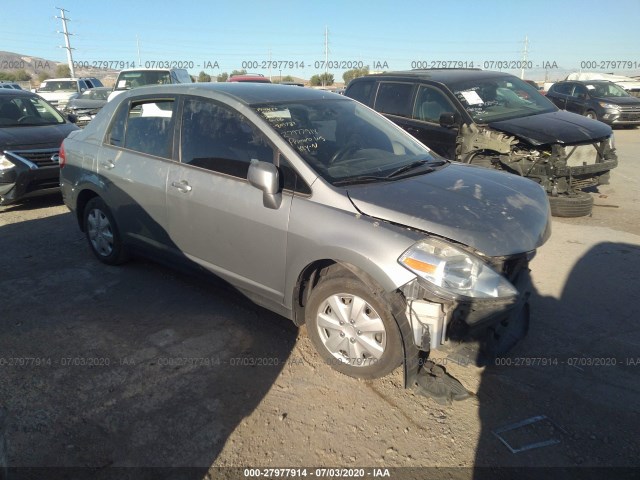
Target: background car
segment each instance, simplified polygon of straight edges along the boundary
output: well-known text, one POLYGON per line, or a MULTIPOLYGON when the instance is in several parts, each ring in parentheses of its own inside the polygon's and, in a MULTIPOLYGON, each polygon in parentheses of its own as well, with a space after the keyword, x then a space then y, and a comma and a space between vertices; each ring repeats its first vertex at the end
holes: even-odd
POLYGON ((0 88, 13 89, 22 90, 22 88, 19 84, 11 82, 7 82, 3 81, 1 82, 0 83, 0 88))
POLYGON ((227 82, 240 82, 263 83, 271 83, 271 81, 262 74, 249 73, 247 74, 241 74, 231 75, 227 80, 227 82))
POLYGON ((551 86, 546 96, 560 108, 575 113, 613 125, 636 126, 640 125, 640 98, 631 95, 618 85, 612 82, 601 80, 591 80, 589 81, 563 81, 555 83, 551 86))
POLYGON ((146 86, 167 84, 192 83, 192 79, 186 69, 176 68, 163 69, 161 68, 135 68, 133 69, 127 69, 120 71, 116 80, 113 90, 108 97, 109 101, 126 91, 136 88, 146 86))
POLYGON ((380 377, 404 363, 407 385, 416 382, 419 350, 430 351, 453 339, 461 340, 477 333, 493 354, 508 348, 525 333, 528 320, 528 260, 549 235, 549 208, 544 191, 535 183, 510 174, 448 162, 368 108, 348 98, 312 89, 227 82, 153 87, 131 90, 108 103, 99 115, 82 130, 65 139, 61 153, 61 185, 65 204, 72 210, 95 256, 106 264, 122 264, 132 252, 215 273, 257 303, 292 320, 297 326, 306 323, 309 336, 323 359, 337 371, 360 378, 380 377))
POLYGON ((76 115, 77 119, 76 124, 81 127, 87 124, 107 102, 109 94, 111 93, 112 89, 108 87, 97 87, 85 91, 78 97, 70 100, 65 109, 64 113, 76 115))
POLYGON ((63 139, 71 132, 79 129, 62 116, 57 110, 36 94, 22 90, 0 89, 0 205, 6 205, 32 196, 59 191, 59 168, 58 159, 59 149, 63 139))
POLYGON ((40 96, 46 100, 52 105, 62 111, 71 99, 78 97, 84 91, 91 88, 102 87, 103 85, 101 81, 94 77, 83 77, 81 78, 59 78, 47 79, 41 83, 39 88, 35 90, 40 96))
POLYGON ((510 74, 472 69, 427 69, 384 73, 356 78, 349 83, 345 94, 377 110, 445 158, 522 175, 540 184, 548 194, 553 215, 571 217, 588 215, 592 212, 593 198, 582 189, 608 183, 609 172, 617 163, 611 128, 601 123, 570 113, 561 111, 529 84, 510 74))

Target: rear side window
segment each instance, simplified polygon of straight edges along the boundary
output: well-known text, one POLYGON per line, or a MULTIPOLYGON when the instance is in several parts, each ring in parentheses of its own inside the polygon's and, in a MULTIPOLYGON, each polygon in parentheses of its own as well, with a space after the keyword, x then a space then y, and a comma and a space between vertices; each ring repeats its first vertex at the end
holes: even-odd
POLYGON ((175 102, 172 98, 159 100, 151 99, 123 104, 116 115, 107 135, 106 142, 111 145, 163 158, 171 158, 173 141, 173 125, 175 102))
POLYGON ((373 81, 359 81, 353 83, 349 85, 345 94, 351 98, 360 102, 366 105, 370 104, 371 95, 375 84, 373 81))
POLYGON ((553 91, 556 93, 561 94, 570 95, 573 87, 573 85, 569 83, 567 84, 556 84, 552 86, 553 91))
POLYGON ((406 117, 411 117, 412 111, 412 94, 414 86, 410 83, 388 82, 382 82, 379 86, 375 102, 374 109, 382 113, 406 117))
POLYGON ((250 161, 254 159, 273 163, 274 157, 274 150, 262 132, 238 112, 211 100, 193 97, 185 99, 182 117, 182 130, 180 147, 181 151, 181 162, 201 168, 226 174, 241 178, 246 178, 250 161))

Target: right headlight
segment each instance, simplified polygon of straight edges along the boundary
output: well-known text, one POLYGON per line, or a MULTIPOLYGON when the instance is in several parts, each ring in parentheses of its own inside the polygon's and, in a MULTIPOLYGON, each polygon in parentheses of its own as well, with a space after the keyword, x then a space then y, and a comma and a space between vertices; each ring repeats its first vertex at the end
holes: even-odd
POLYGON ((0 155, 0 171, 2 171, 10 169, 15 167, 15 164, 8 160, 5 155, 0 155))
POLYGON ((399 263, 427 282, 429 287, 436 293, 446 298, 467 299, 502 299, 518 295, 517 289, 504 277, 495 271, 487 264, 479 258, 463 250, 436 238, 429 237, 415 243, 398 258, 399 263))

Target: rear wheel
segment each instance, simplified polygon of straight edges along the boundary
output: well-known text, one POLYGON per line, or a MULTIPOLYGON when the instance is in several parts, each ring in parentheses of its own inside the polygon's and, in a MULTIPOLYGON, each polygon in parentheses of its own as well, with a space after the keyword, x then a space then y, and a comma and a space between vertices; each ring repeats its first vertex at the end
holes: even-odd
POLYGON ((337 371, 356 378, 370 379, 381 377, 391 372, 403 362, 403 352, 400 332, 386 300, 377 295, 360 281, 349 277, 331 277, 321 281, 311 292, 306 309, 306 321, 308 334, 320 356, 337 371))
POLYGON ((551 209, 551 215, 558 217, 577 217, 591 215, 593 204, 593 198, 588 193, 580 191, 571 193, 558 195, 559 196, 548 196, 551 209))
POLYGON ((116 265, 125 262, 128 258, 120 237, 115 221, 109 209, 100 197, 95 197, 88 202, 84 210, 84 227, 89 245, 92 251, 101 262, 111 265, 116 265))

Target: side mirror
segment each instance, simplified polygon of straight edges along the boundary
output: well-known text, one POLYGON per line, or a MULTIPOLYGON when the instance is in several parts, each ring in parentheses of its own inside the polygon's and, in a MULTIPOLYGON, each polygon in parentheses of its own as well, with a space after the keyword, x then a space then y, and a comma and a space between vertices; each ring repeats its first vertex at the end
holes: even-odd
POLYGON ((72 123, 77 123, 78 119, 77 115, 73 113, 69 113, 68 115, 67 113, 67 119, 72 123))
POLYGON ((248 170, 247 179, 250 184, 263 192, 263 205, 268 208, 275 209, 279 208, 282 200, 282 195, 280 192, 280 185, 279 172, 277 167, 270 163, 252 159, 248 170))
POLYGON ((460 117, 458 113, 454 112, 445 112, 440 115, 439 122, 440 126, 447 128, 453 128, 459 126, 460 121, 460 117))

